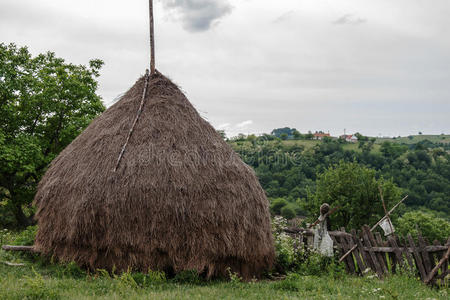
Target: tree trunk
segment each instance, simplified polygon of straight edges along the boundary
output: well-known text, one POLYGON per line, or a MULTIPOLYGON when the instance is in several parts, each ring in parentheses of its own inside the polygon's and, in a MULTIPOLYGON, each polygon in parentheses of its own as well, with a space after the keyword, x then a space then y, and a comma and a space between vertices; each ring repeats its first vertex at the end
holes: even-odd
POLYGON ((19 227, 23 227, 23 228, 28 226, 33 225, 33 216, 27 217, 23 211, 22 206, 20 205, 14 204, 13 207, 13 213, 19 226, 19 227))

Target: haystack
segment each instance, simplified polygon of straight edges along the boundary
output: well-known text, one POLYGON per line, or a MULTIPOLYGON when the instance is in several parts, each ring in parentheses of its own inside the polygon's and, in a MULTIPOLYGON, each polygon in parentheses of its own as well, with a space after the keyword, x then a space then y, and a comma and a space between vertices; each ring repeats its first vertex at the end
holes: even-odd
POLYGON ((118 168, 114 171, 118 158, 140 105, 145 83, 144 75, 120 100, 101 115, 54 160, 40 183, 35 199, 39 229, 34 248, 43 254, 52 255, 63 261, 74 261, 90 269, 125 270, 129 268, 140 271, 161 270, 171 273, 194 269, 208 277, 225 276, 228 268, 246 278, 258 276, 273 265, 274 253, 267 198, 254 173, 227 144, 208 122, 201 117, 178 87, 157 71, 150 76, 143 109, 118 168))

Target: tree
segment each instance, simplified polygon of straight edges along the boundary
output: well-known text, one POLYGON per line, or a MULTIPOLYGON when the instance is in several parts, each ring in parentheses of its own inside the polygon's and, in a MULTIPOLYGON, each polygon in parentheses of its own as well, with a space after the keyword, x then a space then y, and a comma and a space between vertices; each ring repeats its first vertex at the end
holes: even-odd
POLYGON ((284 133, 283 132, 280 136, 281 139, 283 140, 287 140, 288 138, 288 134, 284 133))
POLYGON ((302 135, 298 130, 294 130, 293 132, 293 136, 295 140, 299 140, 302 139, 303 136, 302 135))
POLYGON ((33 57, 25 46, 20 48, 13 44, 8 45, 0 44, 0 199, 9 209, 21 227, 30 224, 31 218, 24 213, 24 207, 28 207, 32 200, 35 192, 36 186, 49 163, 90 123, 92 119, 104 110, 101 98, 95 93, 98 85, 96 80, 103 62, 99 60, 91 60, 88 66, 70 64, 50 52, 33 57))
POLYGON ((285 218, 289 220, 294 218, 296 215, 295 209, 291 205, 287 205, 281 208, 281 215, 285 218))
POLYGON ((221 136, 223 140, 227 140, 227 136, 226 135, 225 130, 217 130, 217 133, 221 136))
POLYGON ((420 211, 412 211, 406 213, 396 221, 396 230, 400 235, 405 236, 409 233, 415 237, 419 232, 431 242, 435 240, 445 243, 447 239, 450 234, 450 222, 442 218, 437 217, 431 213, 420 211))
POLYGON ((320 204, 327 203, 333 207, 340 206, 340 208, 331 218, 331 224, 335 227, 344 226, 348 228, 358 228, 365 224, 375 224, 384 214, 384 212, 380 198, 378 186, 381 186, 385 202, 388 207, 393 206, 395 202, 400 201, 401 191, 391 180, 377 179, 375 175, 375 170, 365 167, 354 162, 342 162, 329 168, 324 172, 319 174, 316 183, 316 192, 308 192, 308 200, 306 207, 312 217, 316 218, 319 213, 320 204))
POLYGON ((285 199, 281 198, 278 198, 273 200, 270 208, 271 212, 276 215, 280 215, 281 213, 281 209, 287 205, 288 205, 288 203, 285 199))

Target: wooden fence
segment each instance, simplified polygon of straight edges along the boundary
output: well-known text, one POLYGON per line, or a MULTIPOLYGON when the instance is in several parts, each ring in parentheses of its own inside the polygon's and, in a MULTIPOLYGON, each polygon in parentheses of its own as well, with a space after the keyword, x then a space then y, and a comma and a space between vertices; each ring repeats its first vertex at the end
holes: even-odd
MULTIPOLYGON (((431 245, 420 233, 415 241, 409 233, 406 238, 401 238, 395 235, 392 235, 384 239, 379 232, 371 233, 369 226, 364 226, 360 231, 352 230, 348 234, 343 227, 340 231, 333 231, 329 232, 336 249, 342 256, 350 250, 355 249, 344 260, 346 270, 350 273, 355 274, 363 275, 372 270, 380 278, 389 273, 396 273, 400 269, 408 269, 419 274, 420 278, 427 283, 434 283, 436 280, 445 278, 449 273, 448 263, 450 251, 450 237, 445 245, 441 245, 438 241, 434 241, 431 245)), ((313 233, 309 230, 294 228, 286 229, 287 233, 292 235, 302 242, 305 246, 312 247, 313 243, 313 233)))

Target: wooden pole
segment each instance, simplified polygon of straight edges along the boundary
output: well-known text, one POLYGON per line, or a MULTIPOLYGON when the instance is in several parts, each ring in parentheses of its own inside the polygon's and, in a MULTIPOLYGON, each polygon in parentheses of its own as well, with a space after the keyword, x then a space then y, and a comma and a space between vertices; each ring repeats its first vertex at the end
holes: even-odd
POLYGON ((390 210, 387 214, 376 223, 371 229, 372 232, 387 216, 388 218, 390 214, 402 203, 408 198, 408 195, 406 196, 390 210))
POLYGON ((33 246, 17 246, 3 245, 2 248, 5 251, 15 251, 32 252, 36 252, 33 246))
POLYGON ((439 262, 432 270, 428 275, 425 281, 423 281, 427 284, 431 283, 436 275, 439 269, 445 262, 449 260, 450 252, 450 247, 449 247, 446 253, 443 257, 439 262))
MULTIPOLYGON (((407 195, 398 203, 382 218, 370 229, 370 233, 371 232, 387 217, 402 203, 408 198, 408 195, 407 195)), ((341 262, 359 246, 355 245, 352 248, 339 259, 339 262, 341 262)))
POLYGON ((153 0, 149 0, 149 8, 150 28, 150 47, 151 53, 150 64, 150 68, 151 74, 154 74, 155 72, 155 50, 154 31, 154 27, 153 8, 153 0))
MULTIPOLYGON (((380 185, 378 186, 381 199, 383 207, 385 214, 386 215, 388 215, 387 209, 385 204, 383 195, 381 186, 380 185)), ((388 218, 388 222, 390 227, 391 233, 392 234, 394 232, 391 221, 390 220, 389 216, 386 218, 388 218)))

